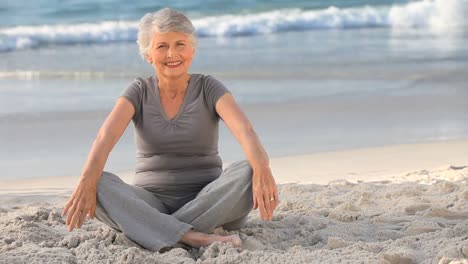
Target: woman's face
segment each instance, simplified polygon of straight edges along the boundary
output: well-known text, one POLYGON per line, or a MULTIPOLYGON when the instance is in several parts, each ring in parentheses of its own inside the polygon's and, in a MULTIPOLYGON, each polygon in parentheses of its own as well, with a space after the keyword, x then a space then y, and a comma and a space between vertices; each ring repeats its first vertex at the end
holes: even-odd
POLYGON ((176 78, 187 74, 195 52, 194 47, 189 35, 183 33, 175 32, 160 33, 156 32, 153 36, 149 52, 148 51, 147 59, 153 66, 159 76, 163 76, 167 78, 176 78))

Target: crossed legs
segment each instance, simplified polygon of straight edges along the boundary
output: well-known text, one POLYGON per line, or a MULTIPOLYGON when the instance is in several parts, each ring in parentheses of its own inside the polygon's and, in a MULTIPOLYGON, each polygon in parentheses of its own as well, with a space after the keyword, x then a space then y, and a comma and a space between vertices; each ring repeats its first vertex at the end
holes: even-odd
POLYGON ((230 242, 240 246, 240 239, 236 236, 224 236, 208 235, 215 227, 220 226, 228 230, 240 229, 245 224, 247 217, 253 206, 252 187, 251 183, 252 169, 246 160, 232 164, 215 180, 203 188, 194 199, 187 203, 171 215, 166 207, 155 195, 141 187, 126 184, 117 176, 108 172, 103 172, 97 187, 97 199, 96 218, 116 230, 122 232, 133 241, 147 249, 158 251, 164 247, 171 246, 180 241, 195 247, 205 246, 215 241, 230 242))

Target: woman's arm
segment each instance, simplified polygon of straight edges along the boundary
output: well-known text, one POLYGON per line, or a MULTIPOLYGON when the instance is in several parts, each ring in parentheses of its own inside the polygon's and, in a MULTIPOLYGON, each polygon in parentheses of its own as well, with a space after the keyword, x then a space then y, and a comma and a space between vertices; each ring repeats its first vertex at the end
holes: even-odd
POLYGON ((253 179, 252 179, 254 199, 254 209, 260 208, 260 214, 263 220, 272 220, 273 212, 279 202, 277 187, 269 166, 269 158, 252 126, 250 122, 235 101, 233 97, 230 93, 226 93, 216 102, 216 110, 218 114, 223 120, 232 133, 239 142, 247 158, 253 169, 253 179), (273 202, 269 200, 273 198, 273 202))
POLYGON ((70 208, 70 211, 65 224, 69 225, 68 230, 72 231, 75 225, 80 228, 88 213, 90 218, 93 219, 96 207, 96 187, 101 175, 110 152, 119 139, 122 135, 129 123, 135 111, 133 105, 126 99, 121 97, 117 101, 113 109, 104 122, 99 131, 94 142, 82 171, 78 184, 63 210, 61 215, 65 215, 70 208))
POLYGON ((95 185, 98 182, 103 170, 108 157, 112 149, 121 137, 128 125, 135 111, 134 107, 128 100, 121 96, 117 101, 113 109, 104 122, 99 130, 82 171, 80 181, 91 183, 95 185))

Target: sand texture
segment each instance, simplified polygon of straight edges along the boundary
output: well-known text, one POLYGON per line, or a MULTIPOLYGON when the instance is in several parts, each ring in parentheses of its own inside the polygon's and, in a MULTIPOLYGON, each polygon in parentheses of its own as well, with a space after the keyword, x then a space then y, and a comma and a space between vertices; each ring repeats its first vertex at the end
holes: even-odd
POLYGON ((468 167, 458 166, 449 166, 444 168, 415 171, 392 177, 388 181, 351 182, 344 180, 334 180, 325 185, 289 183, 279 185, 281 203, 275 212, 273 221, 267 222, 261 220, 257 211, 251 212, 247 225, 241 230, 228 232, 219 228, 214 231, 219 234, 238 233, 243 240, 243 250, 238 250, 228 244, 214 243, 206 248, 196 249, 177 247, 164 253, 158 253, 145 250, 126 238, 122 233, 118 233, 96 220, 86 220, 82 228, 69 233, 60 214, 62 204, 70 192, 58 193, 48 196, 31 193, 6 195, 1 195, 0 224, 0 263, 256 263, 445 263, 468 263, 468 167))

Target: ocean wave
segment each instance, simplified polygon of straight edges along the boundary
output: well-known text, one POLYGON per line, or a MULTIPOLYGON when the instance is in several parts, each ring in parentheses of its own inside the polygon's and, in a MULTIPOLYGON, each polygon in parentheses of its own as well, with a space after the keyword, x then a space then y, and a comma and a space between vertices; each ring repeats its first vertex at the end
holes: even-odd
POLYGON ((468 13, 468 0, 423 0, 425 1, 411 2, 403 6, 394 6, 389 10, 388 17, 389 22, 392 28, 398 29, 411 28, 427 28, 434 33, 440 34, 449 33, 459 28, 467 25, 466 16, 468 13))
POLYGON ((93 80, 98 79, 121 78, 132 78, 138 75, 138 72, 115 72, 93 71, 52 71, 42 70, 36 71, 32 70, 28 71, 17 71, 0 71, 0 79, 17 79, 22 80, 45 79, 68 79, 85 80, 89 79, 93 80))
POLYGON ((0 52, 4 52, 27 49, 50 45, 88 44, 132 41, 136 40, 137 30, 137 22, 117 21, 108 21, 95 24, 88 23, 71 25, 54 25, 32 26, 21 26, 10 28, 0 29, 0 52))
MULTIPOLYGON (((358 8, 344 8, 330 7, 326 9, 318 10, 285 9, 267 12, 243 15, 227 15, 208 17, 193 20, 199 37, 224 37, 245 36, 293 31, 362 28, 385 27, 394 29, 417 28, 427 28, 435 32, 443 34, 452 28, 465 25, 465 15, 468 8, 467 0, 424 0, 390 7, 376 7, 366 6, 358 8)), ((5 52, 36 48, 51 45, 86 44, 120 42, 131 42, 136 40, 138 28, 138 22, 134 21, 104 21, 106 22, 64 25, 22 26, 0 29, 0 52, 5 52)))

